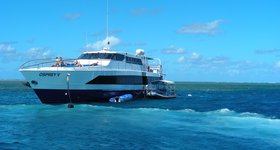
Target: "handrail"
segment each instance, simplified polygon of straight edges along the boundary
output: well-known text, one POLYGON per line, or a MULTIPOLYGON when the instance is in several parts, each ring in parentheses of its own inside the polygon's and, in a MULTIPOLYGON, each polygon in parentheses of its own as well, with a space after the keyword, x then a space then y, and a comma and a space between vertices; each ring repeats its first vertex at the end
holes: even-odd
POLYGON ((72 67, 76 70, 78 68, 83 68, 87 70, 99 70, 103 71, 112 70, 120 70, 133 71, 150 72, 160 74, 162 75, 161 65, 149 64, 150 70, 147 70, 146 67, 147 64, 143 63, 143 66, 141 65, 132 64, 128 65, 127 63, 120 61, 110 60, 115 63, 111 63, 107 66, 102 65, 104 61, 99 59, 97 60, 102 63, 95 66, 88 67, 91 65, 77 66, 75 64, 76 61, 77 63, 78 59, 63 59, 65 66, 55 66, 56 61, 57 60, 53 58, 49 59, 39 59, 31 60, 26 62, 20 66, 20 69, 36 68, 47 67, 58 67, 56 68, 63 67, 69 67, 74 66, 72 67), (151 71, 153 70, 157 71, 155 72, 151 71))
POLYGON ((24 63, 20 66, 20 69, 25 68, 25 65, 31 62, 38 61, 49 60, 53 60, 51 59, 37 59, 33 60, 30 60, 24 63))
MULTIPOLYGON (((49 66, 49 67, 53 66, 51 64, 53 64, 56 62, 56 59, 50 58, 52 59, 39 59, 31 60, 26 62, 20 66, 20 69, 29 68, 31 68, 37 66, 38 69, 41 65, 47 64, 50 64, 49 66)), ((74 63, 76 59, 65 59, 62 61, 66 64, 74 64, 74 63)))

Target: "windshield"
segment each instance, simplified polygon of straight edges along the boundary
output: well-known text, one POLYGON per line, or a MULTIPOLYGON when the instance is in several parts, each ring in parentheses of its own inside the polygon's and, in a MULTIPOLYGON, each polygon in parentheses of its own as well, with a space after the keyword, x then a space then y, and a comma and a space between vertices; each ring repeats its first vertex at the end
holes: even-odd
POLYGON ((78 59, 110 59, 114 60, 123 61, 124 59, 124 55, 120 54, 103 53, 85 53, 78 57, 78 59))

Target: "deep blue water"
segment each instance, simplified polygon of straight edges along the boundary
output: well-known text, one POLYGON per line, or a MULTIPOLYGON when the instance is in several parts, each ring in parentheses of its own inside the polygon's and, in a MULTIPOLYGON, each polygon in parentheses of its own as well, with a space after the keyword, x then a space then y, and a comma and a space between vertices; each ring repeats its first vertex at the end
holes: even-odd
POLYGON ((238 84, 228 83, 177 83, 177 90, 178 97, 176 99, 164 100, 139 100, 117 104, 107 103, 77 104, 74 109, 69 109, 64 105, 46 105, 41 103, 32 90, 22 86, 21 82, 2 82, 0 84, 0 149, 198 149, 196 150, 206 149, 280 149, 280 84, 248 84, 242 83, 238 84), (186 96, 189 94, 193 96, 186 96))

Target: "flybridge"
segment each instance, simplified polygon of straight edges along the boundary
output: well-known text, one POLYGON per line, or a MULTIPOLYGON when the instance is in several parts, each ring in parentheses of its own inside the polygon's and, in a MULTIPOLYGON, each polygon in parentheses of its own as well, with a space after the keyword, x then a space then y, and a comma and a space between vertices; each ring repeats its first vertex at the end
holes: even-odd
POLYGON ((143 65, 143 63, 141 59, 139 58, 132 57, 126 56, 122 54, 112 53, 84 53, 86 54, 82 54, 78 59, 103 59, 119 61, 124 61, 125 59, 126 63, 128 63, 142 65, 143 65))
MULTIPOLYGON (((160 59, 147 57, 138 53, 135 55, 127 53, 119 52, 111 52, 99 51, 97 52, 85 52, 80 55, 77 59, 60 59, 62 60, 52 59, 33 60, 27 62, 20 67, 20 69, 39 70, 51 71, 56 70, 66 71, 69 70, 132 70, 158 73, 162 74, 160 59), (62 65, 55 65, 57 64, 64 64, 62 65)), ((38 76, 59 76, 58 74, 42 73, 38 76)))

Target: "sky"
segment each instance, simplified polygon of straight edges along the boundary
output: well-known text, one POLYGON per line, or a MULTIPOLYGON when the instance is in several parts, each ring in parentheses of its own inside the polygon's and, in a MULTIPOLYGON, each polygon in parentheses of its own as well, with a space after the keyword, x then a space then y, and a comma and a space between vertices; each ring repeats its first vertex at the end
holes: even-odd
MULTIPOLYGON (((111 50, 134 53, 136 49, 144 49, 147 56, 161 58, 166 79, 176 81, 223 82, 280 82, 280 25, 279 0, 236 0, 232 1, 226 0, 115 0, 109 0, 108 11, 109 18, 108 25, 111 44, 111 50)), ((32 59, 51 58, 58 56, 65 58, 76 58, 84 51, 103 49, 106 37, 106 0, 1 0, 0 5, 0 63, 0 79, 24 79, 18 70, 23 63, 32 59)))

